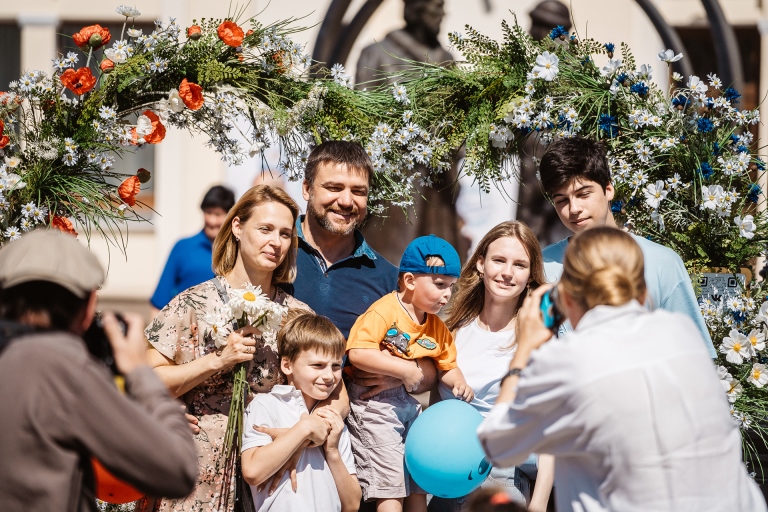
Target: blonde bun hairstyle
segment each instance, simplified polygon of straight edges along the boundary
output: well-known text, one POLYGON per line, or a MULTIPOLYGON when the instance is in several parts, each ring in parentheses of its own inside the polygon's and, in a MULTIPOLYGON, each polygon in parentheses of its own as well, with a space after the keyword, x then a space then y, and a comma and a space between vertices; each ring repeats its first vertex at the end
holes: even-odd
POLYGON ((619 306, 635 299, 643 303, 646 293, 646 285, 644 277, 644 261, 641 249, 629 234, 618 229, 609 227, 597 227, 585 231, 573 237, 566 249, 560 285, 567 293, 588 310, 600 305, 619 306))

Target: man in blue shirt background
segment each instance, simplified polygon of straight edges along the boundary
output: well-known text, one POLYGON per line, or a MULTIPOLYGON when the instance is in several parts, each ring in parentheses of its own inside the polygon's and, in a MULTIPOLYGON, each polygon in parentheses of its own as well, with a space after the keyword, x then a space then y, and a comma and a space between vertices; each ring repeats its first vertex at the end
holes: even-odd
POLYGON ((212 243, 219 231, 229 211, 235 202, 234 193, 228 188, 221 186, 215 186, 208 190, 203 199, 201 206, 204 217, 204 225, 203 230, 191 237, 179 240, 174 246, 167 261, 154 294, 150 300, 153 317, 180 292, 214 277, 212 266, 212 243))

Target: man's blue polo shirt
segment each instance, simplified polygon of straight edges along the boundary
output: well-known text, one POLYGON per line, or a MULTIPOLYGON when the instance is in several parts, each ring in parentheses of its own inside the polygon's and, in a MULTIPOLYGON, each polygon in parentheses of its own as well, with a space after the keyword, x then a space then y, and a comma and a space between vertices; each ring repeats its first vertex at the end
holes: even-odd
POLYGON ((371 304, 397 287, 398 269, 370 247, 365 241, 363 236, 357 229, 354 234, 356 244, 353 254, 327 267, 325 261, 318 251, 304 239, 302 227, 303 215, 297 221, 297 230, 299 241, 297 260, 297 277, 294 284, 286 286, 286 290, 299 300, 309 305, 316 313, 328 317, 339 329, 346 338, 356 319, 365 312, 371 304))
POLYGON ((172 249, 156 289, 150 301, 154 307, 161 309, 166 305, 177 295, 181 292, 214 277, 212 266, 212 243, 202 231, 191 237, 179 240, 172 249))

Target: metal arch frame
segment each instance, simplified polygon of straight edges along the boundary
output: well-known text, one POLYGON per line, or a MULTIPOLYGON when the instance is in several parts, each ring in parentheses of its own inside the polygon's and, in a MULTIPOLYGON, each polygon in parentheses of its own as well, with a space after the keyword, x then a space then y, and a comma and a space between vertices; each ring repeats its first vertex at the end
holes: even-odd
MULTIPOLYGON (((330 64, 337 63, 345 63, 353 45, 362 30, 383 0, 367 0, 347 25, 342 22, 352 0, 332 0, 321 25, 312 55, 314 61, 330 64)), ((734 30, 727 21, 718 0, 701 0, 706 12, 714 42, 718 71, 724 84, 738 86, 743 85, 743 71, 737 42, 734 30)), ((665 46, 672 49, 676 53, 686 54, 682 41, 674 28, 668 24, 650 0, 635 0, 648 17, 661 37, 665 46)), ((685 76, 690 76, 693 72, 689 60, 684 59, 673 64, 673 68, 685 76)))

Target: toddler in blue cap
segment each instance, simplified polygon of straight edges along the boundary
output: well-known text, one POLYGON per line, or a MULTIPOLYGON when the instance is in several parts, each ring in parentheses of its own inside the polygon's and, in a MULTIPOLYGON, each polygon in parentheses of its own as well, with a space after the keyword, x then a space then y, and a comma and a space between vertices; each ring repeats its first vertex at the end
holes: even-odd
POLYGON ((367 400, 362 398, 370 389, 350 382, 348 386, 351 410, 347 419, 358 476, 365 501, 376 499, 378 511, 401 511, 405 500, 406 510, 426 510, 426 493, 408 476, 404 462, 404 443, 409 429, 421 410, 420 403, 406 392, 415 390, 422 377, 417 360, 427 357, 433 359, 439 372, 439 379, 452 389, 457 398, 470 402, 475 396, 456 363, 456 351, 451 333, 437 314, 451 297, 452 287, 460 276, 461 267, 458 253, 448 242, 433 235, 416 238, 406 248, 400 263, 398 289, 375 302, 356 322, 350 332, 346 348, 350 365, 370 373, 388 375, 403 380, 404 386, 380 392, 367 400))

